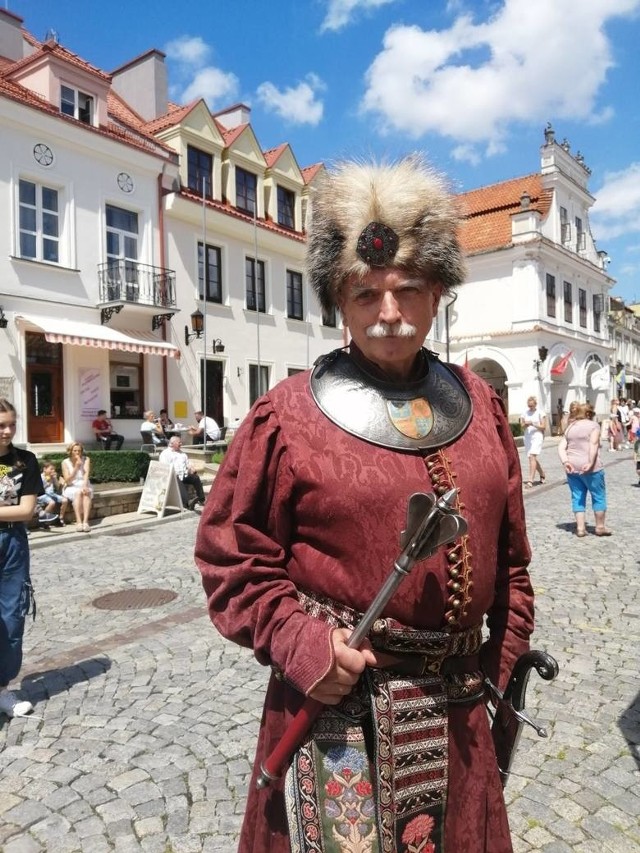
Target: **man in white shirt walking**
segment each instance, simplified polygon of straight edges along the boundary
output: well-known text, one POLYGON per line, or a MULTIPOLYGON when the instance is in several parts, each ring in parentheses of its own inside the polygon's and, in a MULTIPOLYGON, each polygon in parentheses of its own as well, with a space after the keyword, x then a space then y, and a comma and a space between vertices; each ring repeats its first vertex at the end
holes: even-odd
POLYGON ((191 463, 186 453, 181 449, 182 443, 180 437, 174 436, 169 441, 168 447, 160 453, 159 459, 161 463, 170 465, 175 469, 183 505, 193 510, 197 504, 204 505, 205 496, 201 480, 191 463), (196 494, 196 498, 190 499, 187 487, 189 484, 193 486, 196 494))

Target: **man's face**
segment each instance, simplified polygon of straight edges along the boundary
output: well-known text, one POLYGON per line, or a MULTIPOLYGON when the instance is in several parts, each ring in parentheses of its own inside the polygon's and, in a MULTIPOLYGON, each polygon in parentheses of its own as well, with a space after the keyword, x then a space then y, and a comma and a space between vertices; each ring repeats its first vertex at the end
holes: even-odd
POLYGON ((407 273, 393 269, 372 269, 363 279, 353 276, 346 282, 339 304, 344 322, 357 346, 367 358, 392 377, 402 379, 409 376, 415 357, 431 327, 438 308, 442 290, 441 285, 410 277, 407 273))

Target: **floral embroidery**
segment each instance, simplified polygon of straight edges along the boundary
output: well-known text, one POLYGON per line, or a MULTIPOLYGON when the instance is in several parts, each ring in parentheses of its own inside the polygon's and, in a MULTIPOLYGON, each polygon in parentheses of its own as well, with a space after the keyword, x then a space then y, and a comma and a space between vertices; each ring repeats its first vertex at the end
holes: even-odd
POLYGON ((346 853, 369 853, 376 838, 376 832, 374 820, 375 807, 372 797, 373 789, 369 780, 362 778, 368 763, 365 755, 353 747, 338 745, 330 748, 323 759, 323 768, 330 777, 324 785, 325 797, 323 805, 326 817, 330 820, 332 837, 346 853))
POLYGON ((435 822, 433 817, 427 814, 423 814, 418 816, 407 824, 402 835, 402 842, 407 845, 406 849, 408 853, 434 853, 435 849, 434 843, 429 841, 429 837, 434 828, 435 822))

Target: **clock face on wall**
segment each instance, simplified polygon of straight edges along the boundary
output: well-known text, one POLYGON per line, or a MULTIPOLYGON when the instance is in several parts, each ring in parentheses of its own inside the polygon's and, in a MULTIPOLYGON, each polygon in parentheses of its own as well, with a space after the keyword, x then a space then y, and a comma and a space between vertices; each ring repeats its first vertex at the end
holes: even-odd
POLYGON ((33 153, 34 157, 38 163, 44 166, 49 166, 53 162, 54 156, 52 151, 45 143, 39 143, 34 146, 33 153))
POLYGON ((123 192, 128 193, 132 192, 134 188, 134 183, 132 177, 128 173, 124 172, 120 172, 117 177, 117 182, 119 187, 123 192))

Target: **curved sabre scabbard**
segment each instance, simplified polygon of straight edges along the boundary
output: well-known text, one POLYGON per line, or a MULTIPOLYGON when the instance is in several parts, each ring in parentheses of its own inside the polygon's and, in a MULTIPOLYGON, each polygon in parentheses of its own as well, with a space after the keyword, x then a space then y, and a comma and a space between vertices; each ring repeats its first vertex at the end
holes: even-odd
POLYGON ((524 724, 533 727, 540 737, 547 737, 547 730, 535 722, 525 711, 526 691, 531 673, 534 668, 543 680, 551 681, 557 676, 559 669, 557 662, 549 653, 539 650, 531 650, 521 655, 515 663, 507 686, 503 694, 486 678, 485 683, 497 701, 497 708, 492 724, 491 731, 503 788, 507 783, 524 724))

